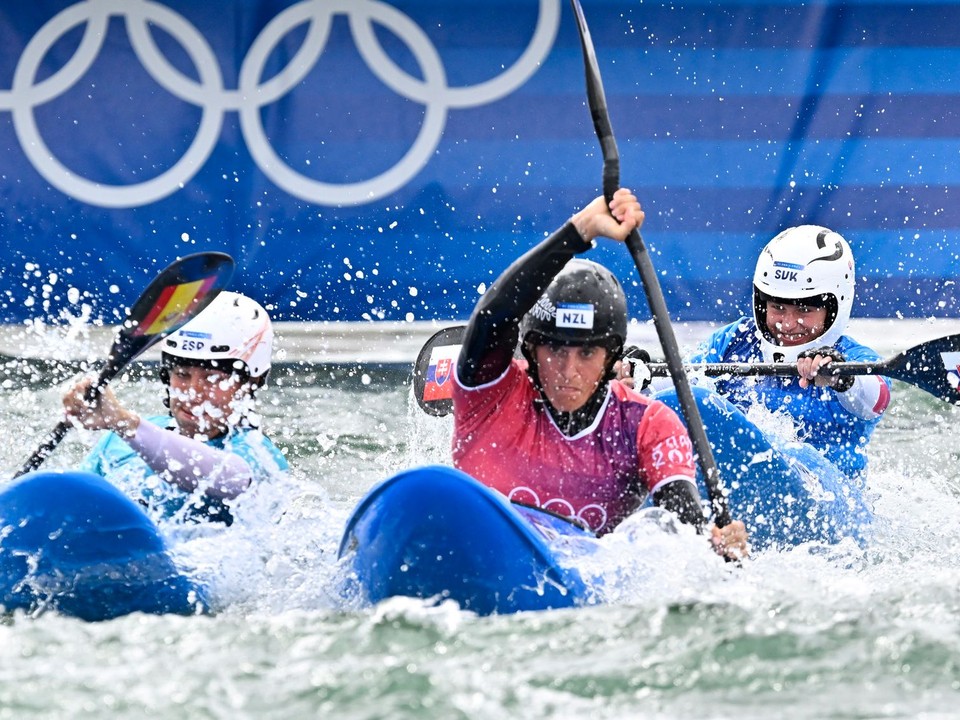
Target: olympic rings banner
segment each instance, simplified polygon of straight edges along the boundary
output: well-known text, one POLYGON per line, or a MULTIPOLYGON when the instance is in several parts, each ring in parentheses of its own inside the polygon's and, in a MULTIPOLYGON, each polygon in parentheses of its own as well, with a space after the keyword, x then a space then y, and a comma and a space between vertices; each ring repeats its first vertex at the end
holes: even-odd
MULTIPOLYGON (((225 250, 239 261, 233 288, 258 298, 282 321, 465 319, 479 295, 507 264, 600 192, 602 162, 586 102, 579 39, 567 0, 218 0, 35 0, 0 5, 0 322, 93 318, 112 323, 152 276, 175 257, 202 250, 225 250)), ((675 320, 727 320, 748 309, 750 278, 759 249, 780 229, 802 223, 824 224, 847 236, 858 259, 856 316, 957 316, 954 281, 960 273, 960 161, 960 2, 742 0, 738 2, 583 0, 620 149, 623 183, 637 191, 648 213, 644 231, 675 320)), ((601 242, 593 255, 624 279, 635 317, 648 318, 644 297, 624 248, 601 242)))

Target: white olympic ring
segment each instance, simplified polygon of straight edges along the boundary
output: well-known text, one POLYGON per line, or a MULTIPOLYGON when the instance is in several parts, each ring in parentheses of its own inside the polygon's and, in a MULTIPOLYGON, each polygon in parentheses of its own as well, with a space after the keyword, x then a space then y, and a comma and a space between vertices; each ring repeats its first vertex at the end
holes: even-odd
POLYGON ((543 509, 558 515, 566 517, 579 517, 572 504, 567 500, 560 498, 551 498, 541 505, 543 509))
POLYGON ((68 195, 89 204, 113 208, 135 207, 159 200, 182 188, 203 166, 218 141, 225 111, 237 111, 245 142, 256 164, 276 185, 297 198, 321 205, 357 205, 377 200, 399 189, 427 164, 442 137, 448 109, 480 106, 506 96, 528 80, 550 52, 560 23, 560 0, 540 0, 537 24, 529 45, 514 64, 493 78, 470 86, 450 87, 437 49, 419 26, 398 9, 377 0, 302 0, 276 15, 256 37, 241 65, 236 91, 225 88, 217 58, 201 33, 181 15, 154 0, 83 0, 54 15, 30 40, 17 63, 10 91, 0 91, 0 110, 10 110, 20 146, 38 172, 52 185, 68 195), (106 185, 77 175, 54 157, 35 123, 34 108, 69 90, 91 67, 104 45, 110 16, 123 16, 132 47, 140 62, 159 85, 178 98, 201 107, 202 114, 196 134, 180 161, 154 178, 131 185, 106 185), (297 173, 274 151, 262 123, 261 109, 286 95, 307 75, 323 53, 335 13, 346 15, 358 50, 374 74, 391 90, 425 107, 421 130, 406 154, 391 169, 364 181, 340 184, 321 182, 297 173), (81 42, 69 61, 52 75, 38 82, 38 71, 45 56, 64 34, 85 23, 81 42), (197 70, 199 81, 184 75, 165 58, 152 37, 148 22, 163 29, 184 48, 197 70), (375 22, 407 44, 422 73, 422 80, 405 73, 384 51, 374 31, 375 22), (268 60, 286 35, 303 24, 309 24, 302 45, 284 68, 267 82, 260 82, 268 60))
POLYGON ((576 511, 570 502, 561 498, 552 498, 541 504, 539 496, 531 487, 519 486, 512 489, 508 495, 508 500, 534 506, 563 517, 574 518, 596 532, 605 526, 608 518, 606 510, 598 504, 589 504, 576 511))

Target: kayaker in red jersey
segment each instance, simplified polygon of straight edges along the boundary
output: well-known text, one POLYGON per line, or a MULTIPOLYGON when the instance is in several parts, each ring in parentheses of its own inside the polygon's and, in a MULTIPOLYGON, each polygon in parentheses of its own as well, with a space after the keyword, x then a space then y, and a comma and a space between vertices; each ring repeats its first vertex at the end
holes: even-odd
MULTIPOLYGON (((514 262, 480 299, 465 330, 453 391, 454 420, 453 457, 456 466, 511 499, 581 520, 600 535, 611 531, 651 495, 654 504, 675 514, 683 522, 701 529, 705 522, 704 505, 697 489, 689 435, 675 412, 662 403, 643 396, 613 378, 627 335, 627 308, 623 288, 610 271, 594 262, 573 259, 601 236, 622 242, 643 222, 644 214, 634 194, 621 188, 608 205, 602 196, 574 215, 563 227, 514 262), (522 358, 513 357, 519 341, 522 358)), ((718 553, 740 558, 748 553, 745 525, 736 520, 722 529, 710 529, 718 553)))

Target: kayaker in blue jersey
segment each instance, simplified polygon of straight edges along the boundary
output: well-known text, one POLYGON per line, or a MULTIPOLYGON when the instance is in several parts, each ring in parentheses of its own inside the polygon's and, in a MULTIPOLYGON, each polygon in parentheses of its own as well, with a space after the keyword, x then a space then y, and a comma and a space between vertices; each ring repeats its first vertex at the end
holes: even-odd
POLYGON ((855 286, 855 265, 851 249, 843 236, 822 226, 804 225, 784 230, 771 240, 760 254, 753 277, 753 317, 746 316, 714 332, 688 361, 692 363, 789 363, 796 362, 799 377, 741 376, 716 379, 714 389, 744 411, 758 402, 771 410, 790 414, 799 439, 820 450, 844 475, 862 482, 867 463, 866 446, 890 399, 889 381, 876 375, 854 376, 818 375, 819 368, 836 361, 874 362, 881 359, 878 354, 845 334, 852 309, 855 286))
POLYGON ((92 379, 83 379, 65 394, 63 402, 68 416, 87 429, 108 430, 79 467, 103 476, 147 507, 152 515, 193 521, 208 520, 232 524, 231 502, 251 486, 289 468, 283 454, 261 433, 255 407, 255 394, 266 382, 271 365, 273 333, 269 315, 259 303, 241 294, 223 291, 195 318, 162 342, 160 377, 167 388, 169 415, 144 418, 123 405, 108 387, 92 405, 83 399, 92 379))

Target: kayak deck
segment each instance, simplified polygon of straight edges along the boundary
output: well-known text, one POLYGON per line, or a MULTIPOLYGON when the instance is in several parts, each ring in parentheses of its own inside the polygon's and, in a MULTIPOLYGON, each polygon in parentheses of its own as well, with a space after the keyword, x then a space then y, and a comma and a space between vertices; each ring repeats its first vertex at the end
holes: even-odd
POLYGON ((531 508, 514 507, 500 495, 458 470, 442 466, 429 466, 399 473, 372 489, 358 505, 347 524, 339 550, 340 557, 348 562, 366 600, 375 603, 392 596, 456 601, 464 609, 483 615, 578 606, 588 602, 588 590, 577 572, 560 564, 548 541, 562 535, 567 553, 571 544, 581 543, 583 552, 589 552, 595 541, 593 534, 551 514, 531 508))
POLYGON ((206 601, 202 589, 176 567, 157 528, 140 507, 99 476, 83 472, 33 472, 0 489, 0 607, 7 612, 21 610, 32 613, 50 610, 89 621, 100 621, 135 612, 155 614, 172 613, 190 615, 206 611, 206 601))

